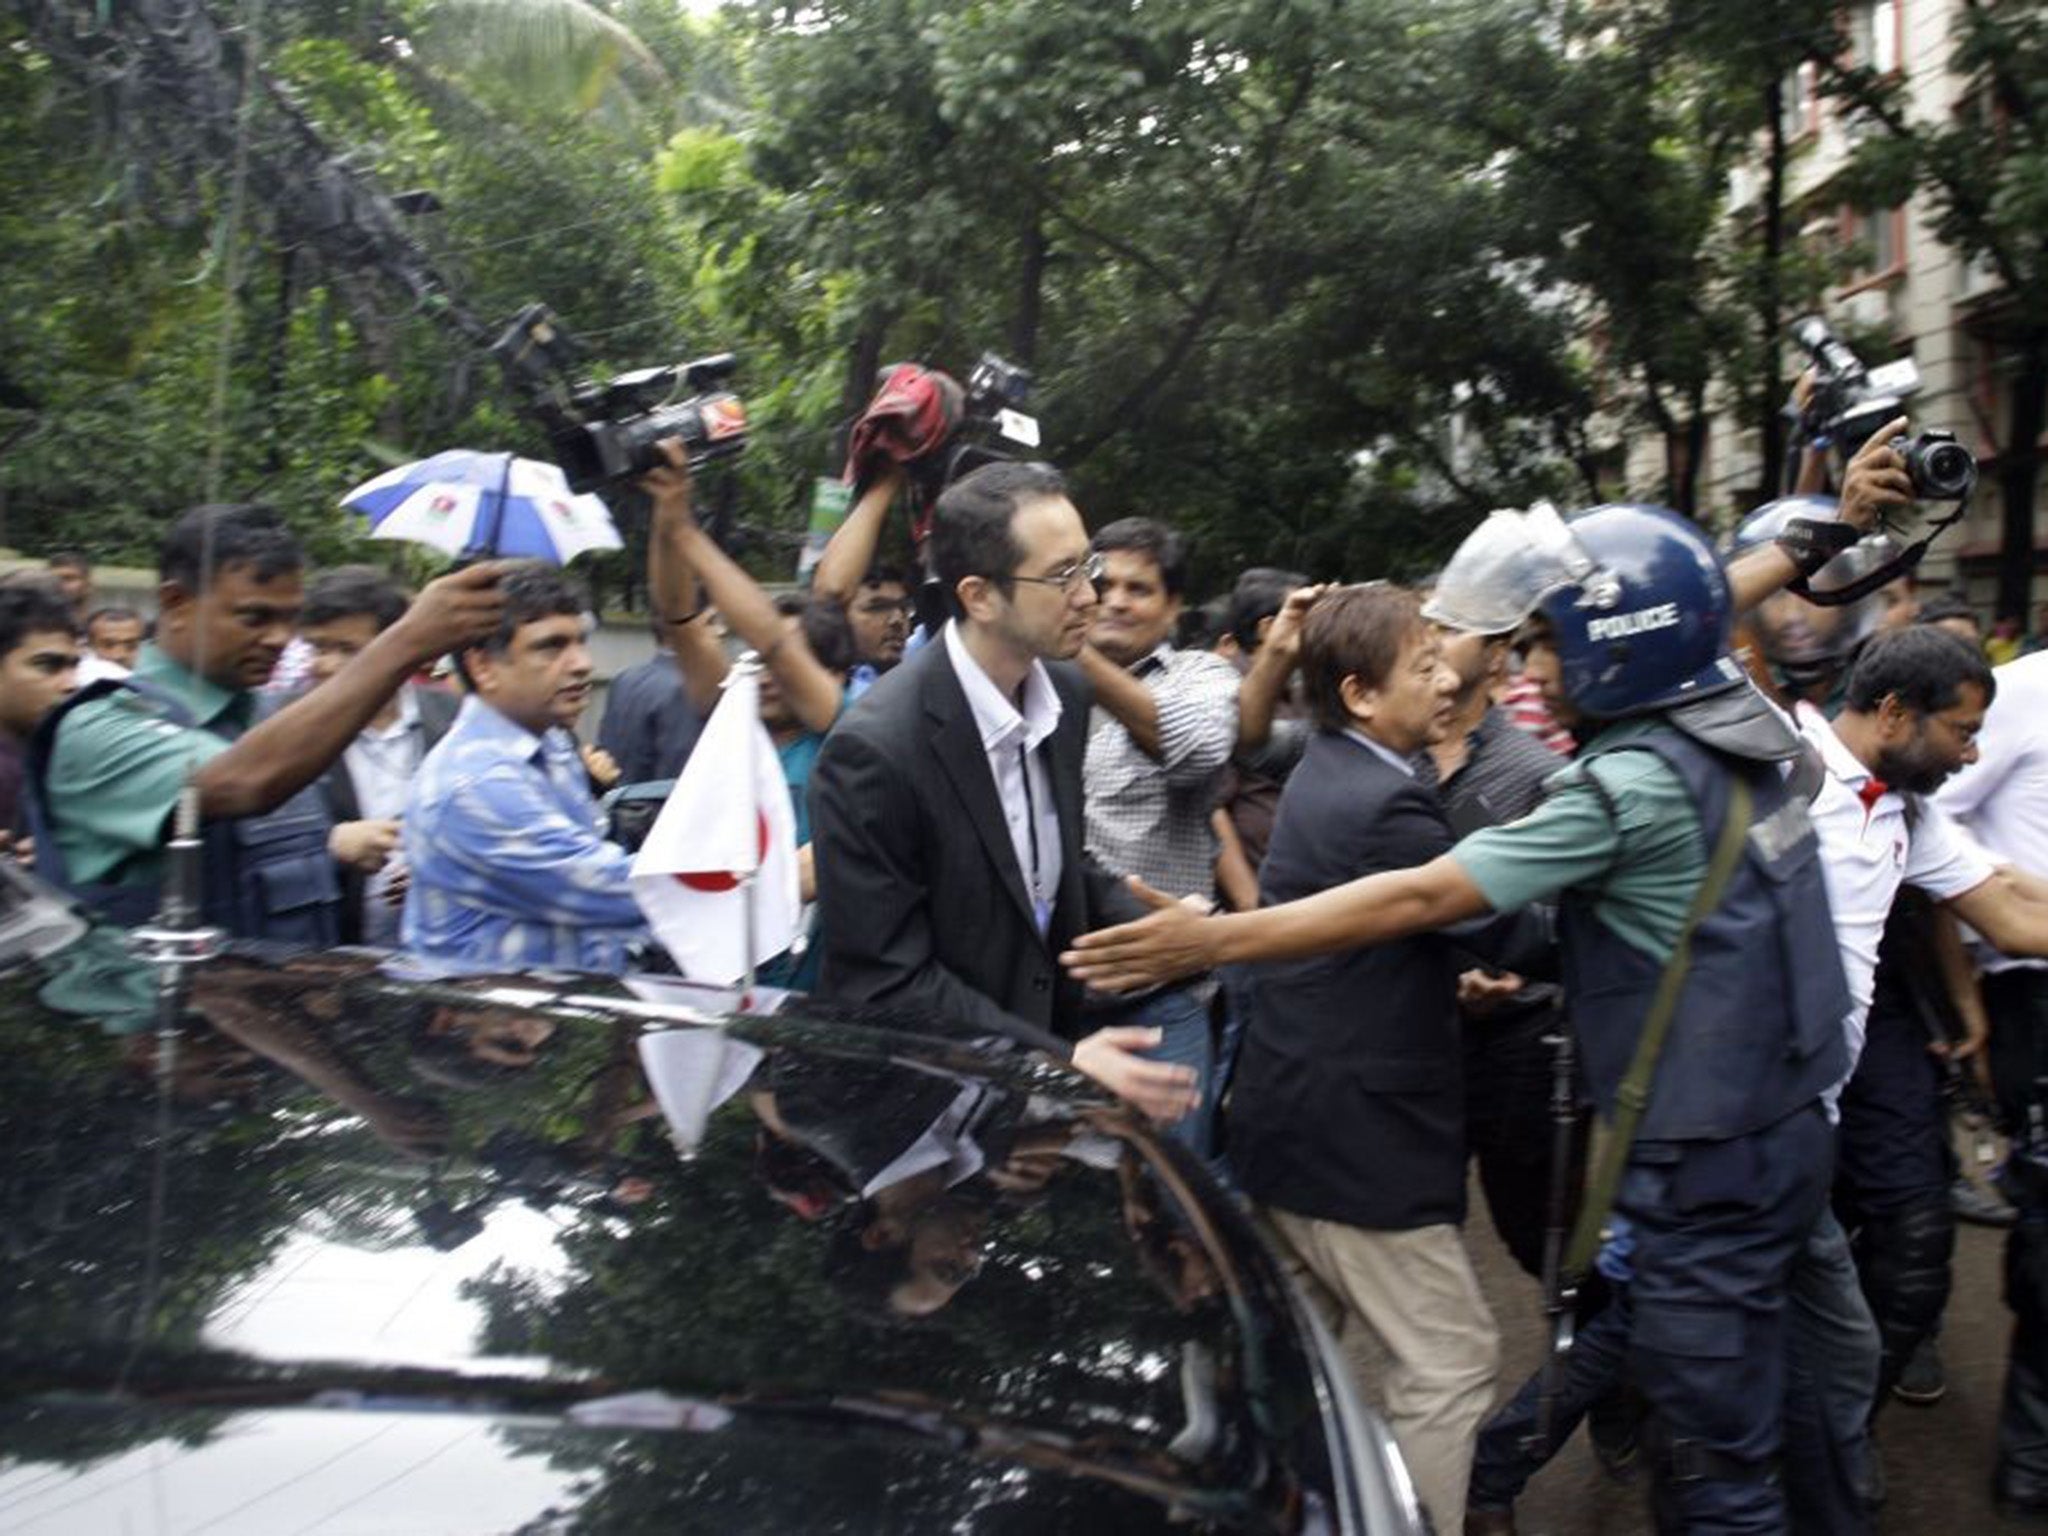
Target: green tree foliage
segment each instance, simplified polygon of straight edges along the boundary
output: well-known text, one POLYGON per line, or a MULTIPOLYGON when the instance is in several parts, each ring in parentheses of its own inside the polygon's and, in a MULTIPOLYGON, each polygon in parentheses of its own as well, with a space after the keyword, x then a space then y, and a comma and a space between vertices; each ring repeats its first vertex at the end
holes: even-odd
MULTIPOLYGON (((335 497, 380 466, 456 444, 544 451, 477 343, 525 302, 547 300, 584 345, 589 374, 734 349, 754 429, 750 455, 706 497, 760 536, 747 547, 763 574, 784 575, 812 477, 838 471, 838 432, 887 362, 911 356, 960 372, 987 348, 1033 368, 1048 454, 1068 468, 1091 518, 1150 512, 1193 531, 1206 580, 1252 560, 1358 575, 1423 572, 1490 506, 1630 491, 1694 510, 1708 416, 1732 402, 1765 443, 1762 492, 1775 476, 1784 320, 1815 300, 1828 274, 1788 238, 1777 85, 1800 60, 1839 55, 1839 20, 1821 0, 1358 0, 1179 0, 1174 5, 854 0, 688 14, 662 0, 331 0, 295 7, 161 0, 255 39, 257 92, 241 109, 239 44, 179 84, 137 91, 126 8, 27 0, 0 53, 0 219, 19 258, 0 274, 0 314, 14 343, 0 372, 6 541, 139 557, 165 518, 206 491, 276 500, 330 557, 356 544, 335 497), (396 226, 434 275, 380 269, 291 201, 271 161, 293 143, 320 175, 427 193, 396 226), (1623 445, 1646 432, 1666 445, 1657 485, 1618 485, 1623 445), (1765 189, 1730 220, 1731 175, 1763 147, 1765 189), (254 145, 238 206, 235 145, 254 145)), ((1874 122, 1869 174, 1956 188, 1942 236, 2039 289, 2039 28, 2005 5, 1985 10, 1960 46, 2001 115, 2003 137, 1888 120, 1884 81, 1847 79, 1874 122)), ((631 548, 599 566, 609 586, 630 588, 640 546, 631 493, 618 495, 631 548)), ((2028 298, 2009 323, 2039 332, 2028 298)))

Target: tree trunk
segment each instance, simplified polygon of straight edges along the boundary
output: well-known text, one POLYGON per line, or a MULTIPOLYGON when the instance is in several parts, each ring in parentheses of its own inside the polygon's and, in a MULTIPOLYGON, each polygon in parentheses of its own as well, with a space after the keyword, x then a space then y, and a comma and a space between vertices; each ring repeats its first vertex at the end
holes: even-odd
POLYGON ((2002 514, 2002 535, 1994 616, 2015 615, 2026 625, 2030 613, 2035 557, 2035 505, 2040 466, 2040 439, 2048 421, 2048 334, 2037 330, 2024 335, 2013 353, 2014 369, 2005 441, 1999 456, 1998 481, 2002 514))
POLYGON ((871 309, 864 316, 849 353, 841 403, 841 416, 850 420, 858 416, 875 392, 877 373, 881 366, 882 349, 892 316, 886 311, 871 309))
POLYGON ((1704 410, 1704 389, 1694 391, 1688 416, 1679 433, 1667 436, 1667 483, 1672 509, 1691 519, 1698 520, 1698 482, 1708 434, 1709 423, 1704 410))
POLYGON ((1021 240, 1022 247, 1015 309, 1008 343, 1010 360, 1027 369, 1034 368, 1042 312, 1043 280, 1050 249, 1044 230, 1042 207, 1033 202, 1021 240))
POLYGON ((1782 263, 1785 240, 1785 174, 1787 150, 1782 123, 1782 74, 1774 72, 1765 91, 1765 108, 1769 139, 1764 216, 1764 254, 1757 306, 1762 348, 1761 395, 1758 404, 1760 451, 1759 482, 1753 499, 1759 504, 1775 498, 1784 482, 1785 424, 1778 405, 1784 393, 1779 334, 1782 324, 1782 263))

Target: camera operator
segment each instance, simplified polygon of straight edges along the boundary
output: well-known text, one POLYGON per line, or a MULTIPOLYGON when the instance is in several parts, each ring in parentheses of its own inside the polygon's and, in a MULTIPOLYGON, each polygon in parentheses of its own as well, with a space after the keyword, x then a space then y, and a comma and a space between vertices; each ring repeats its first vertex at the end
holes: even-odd
MULTIPOLYGON (((675 658, 692 706, 708 718, 731 666, 724 645, 703 620, 703 609, 715 607, 732 634, 760 656, 764 669, 759 712, 776 749, 794 812, 802 898, 807 904, 817 898, 808 799, 808 782, 826 735, 846 705, 853 650, 846 615, 834 605, 813 598, 771 597, 696 521, 692 507, 692 479, 680 443, 663 445, 670 463, 641 479, 655 506, 650 543, 650 589, 656 610, 670 627, 675 658)), ((807 990, 815 984, 820 951, 813 944, 798 964, 775 963, 761 978, 769 984, 807 990)))
POLYGON ((889 511, 908 483, 908 473, 901 462, 889 458, 873 466, 856 502, 831 537, 811 573, 810 592, 813 599, 836 604, 848 613, 856 646, 855 696, 902 660, 910 634, 910 621, 915 595, 905 574, 894 566, 878 562, 878 552, 889 511))
POLYGON ((49 823, 38 839, 38 869, 116 922, 139 923, 156 911, 172 817, 187 783, 197 790, 206 832, 204 918, 240 936, 335 941, 340 893, 326 849, 327 817, 315 810, 298 834, 245 844, 237 830, 244 820, 275 810, 326 771, 419 667, 493 629, 503 610, 503 562, 475 565, 430 582, 409 610, 313 695, 269 712, 258 696, 297 622, 302 596, 300 547, 274 511, 256 505, 203 505, 187 511, 166 533, 159 553, 158 638, 143 647, 131 678, 94 685, 54 715, 38 742, 40 814, 49 823))

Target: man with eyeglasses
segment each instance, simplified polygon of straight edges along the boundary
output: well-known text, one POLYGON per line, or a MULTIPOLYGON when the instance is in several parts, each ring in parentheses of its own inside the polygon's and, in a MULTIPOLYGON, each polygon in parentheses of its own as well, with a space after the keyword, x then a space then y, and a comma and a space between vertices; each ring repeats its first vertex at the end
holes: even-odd
POLYGON ((1137 900, 1083 851, 1082 764, 1088 729, 1089 691, 1075 666, 1096 609, 1101 563, 1059 474, 1048 465, 1005 462, 986 466, 949 487, 936 507, 930 553, 955 615, 934 640, 875 683, 829 734, 811 777, 813 843, 822 920, 822 995, 888 1005, 899 1018, 927 1017, 934 1027, 1022 1043, 1058 1056, 1160 1120, 1177 1120, 1195 1101, 1196 1074, 1188 1067, 1143 1058, 1159 1041, 1159 1031, 1134 1025, 1086 1031, 1081 988, 1063 976, 1054 958, 1074 935, 1139 911, 1137 900))
POLYGON ((882 675, 903 661, 911 630, 913 606, 909 584, 900 568, 878 563, 867 570, 846 612, 857 661, 847 680, 848 699, 858 698, 882 675))

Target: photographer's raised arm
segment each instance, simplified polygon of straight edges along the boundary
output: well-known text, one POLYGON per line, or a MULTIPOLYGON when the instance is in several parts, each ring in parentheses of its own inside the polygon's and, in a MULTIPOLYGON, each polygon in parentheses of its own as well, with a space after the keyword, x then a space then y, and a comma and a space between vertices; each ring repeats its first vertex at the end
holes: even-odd
POLYGON ((252 728, 196 770, 193 780, 200 793, 202 815, 210 819, 247 817, 268 812, 324 772, 421 666, 494 634, 504 609, 499 584, 508 563, 492 561, 455 571, 428 584, 402 617, 383 631, 321 687, 252 728))
MULTIPOLYGON (((1839 519, 1863 537, 1877 531, 1888 513, 1914 504, 1914 487, 1903 458, 1889 445, 1907 429, 1907 417, 1898 417, 1878 429, 1860 448, 1845 470, 1839 502, 1839 519)), ((1727 572, 1734 610, 1738 615, 1753 608, 1797 578, 1802 570, 1791 554, 1777 544, 1766 544, 1729 562, 1727 572)))
POLYGON ((1307 612, 1328 588, 1320 583, 1291 591, 1267 631, 1240 686, 1237 752, 1242 758, 1252 756, 1265 747, 1271 734, 1275 713, 1299 660, 1301 624, 1307 612))
POLYGON ((858 593, 862 581, 874 562, 890 507, 908 479, 902 465, 890 459, 865 486, 848 515, 832 535, 811 574, 811 596, 850 607, 858 593))
MULTIPOLYGON (((662 445, 671 467, 652 471, 639 482, 655 501, 650 538, 650 581, 657 603, 671 601, 674 593, 700 584, 708 602, 718 609, 729 629, 758 654, 783 690, 793 715, 810 731, 828 731, 842 707, 843 689, 838 679, 817 660, 799 630, 793 630, 765 590, 700 528, 692 512, 690 477, 681 446, 672 440, 662 445)), ((695 696, 697 689, 681 646, 692 643, 701 652, 700 635, 678 635, 677 655, 695 696)))

